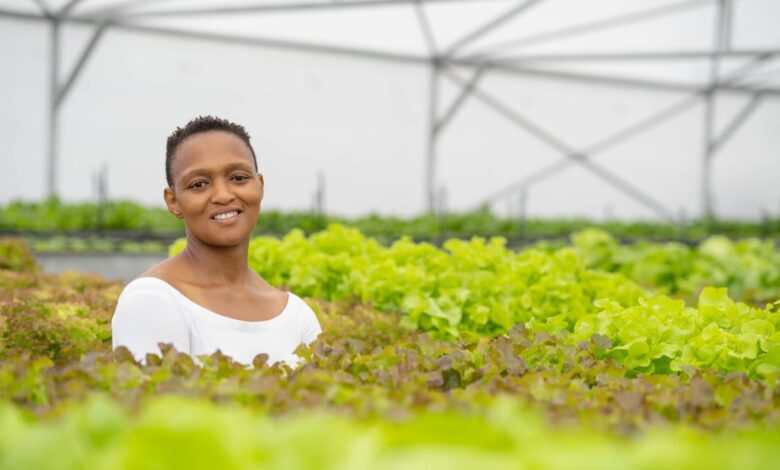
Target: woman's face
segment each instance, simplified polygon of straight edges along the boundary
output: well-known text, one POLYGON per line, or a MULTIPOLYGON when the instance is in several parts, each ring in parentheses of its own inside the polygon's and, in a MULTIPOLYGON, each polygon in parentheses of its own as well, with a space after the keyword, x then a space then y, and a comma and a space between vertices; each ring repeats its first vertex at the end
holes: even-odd
POLYGON ((165 187, 164 196, 169 209, 176 216, 183 219, 190 234, 206 244, 218 246, 229 246, 238 244, 247 239, 258 219, 263 195, 264 181, 262 175, 255 172, 251 151, 240 138, 229 132, 216 130, 195 134, 182 141, 174 155, 171 169, 173 181, 173 189, 165 187))

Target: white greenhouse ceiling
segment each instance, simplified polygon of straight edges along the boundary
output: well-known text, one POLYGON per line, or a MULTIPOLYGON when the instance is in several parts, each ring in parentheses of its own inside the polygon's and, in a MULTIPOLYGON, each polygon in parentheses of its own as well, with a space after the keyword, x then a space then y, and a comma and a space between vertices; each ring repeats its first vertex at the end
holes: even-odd
POLYGON ((539 69, 590 75, 654 79, 662 82, 706 85, 710 78, 709 62, 715 52, 722 52, 723 71, 762 57, 761 64, 740 79, 761 86, 779 86, 780 74, 770 66, 780 45, 780 2, 773 0, 373 0, 247 0, 241 1, 173 0, 0 0, 0 13, 34 15, 63 13, 64 21, 114 24, 119 29, 190 33, 225 40, 247 40, 270 46, 310 46, 337 51, 374 54, 411 60, 437 55, 460 61, 509 64, 518 69, 539 69), (720 40, 717 33, 721 3, 729 6, 729 24, 720 40), (420 26, 422 14, 430 35, 420 26))
MULTIPOLYGON (((47 193, 58 194, 59 131, 65 120, 62 105, 82 75, 115 77, 106 79, 137 84, 136 96, 171 97, 172 90, 197 93, 198 87, 186 88, 194 78, 182 70, 197 70, 208 54, 174 65, 181 70, 154 84, 145 81, 167 58, 166 39, 183 39, 198 52, 211 42, 247 52, 239 59, 222 63, 231 70, 239 61, 262 61, 262 51, 286 55, 264 62, 266 69, 201 83, 201 89, 220 91, 195 97, 220 96, 217 108, 230 106, 225 90, 268 94, 254 98, 269 110, 270 96, 285 93, 285 85, 299 83, 286 91, 293 104, 281 104, 266 116, 274 124, 282 113, 297 113, 291 133, 302 119, 319 111, 303 99, 320 100, 327 116, 311 123, 312 143, 321 152, 323 143, 331 142, 330 159, 363 162, 362 155, 384 153, 389 169, 402 154, 419 165, 420 198, 429 212, 450 203, 458 209, 515 201, 533 187, 540 205, 559 198, 560 189, 573 189, 565 209, 591 203, 575 193, 607 188, 599 197, 609 204, 619 196, 642 210, 624 212, 674 220, 685 211, 713 214, 718 198, 733 214, 750 204, 753 215, 777 203, 776 195, 759 179, 773 173, 777 144, 773 140, 780 87, 780 0, 105 0, 0 0, 0 20, 39 25, 37 53, 17 59, 20 64, 43 58, 50 71, 41 73, 40 90, 47 93, 47 193), (386 101, 385 123, 356 117, 379 92, 399 98, 386 101), (380 62, 412 66, 414 79, 391 80, 392 71, 376 65, 380 62), (672 186, 666 172, 657 171, 649 178, 660 157, 682 177, 672 186), (354 148, 331 136, 354 135, 388 139, 378 150, 369 138, 350 140, 354 148), (723 151, 754 159, 735 172, 732 159, 714 157, 723 151), (558 176, 576 172, 586 186, 558 182, 558 176), (373 80, 388 77, 386 85, 364 83, 364 99, 352 93, 362 81, 373 80), (135 58, 135 62, 108 67, 112 53, 135 58), (103 69, 86 67, 95 49, 102 51, 103 69), (136 40, 157 62, 131 54, 136 40), (394 135, 414 136, 412 126, 420 132, 396 151, 387 150, 402 140, 394 135), (268 67, 279 69, 277 85, 270 86, 268 67), (330 57, 356 59, 330 68, 330 57), (371 76, 356 73, 357 69, 383 70, 371 76), (474 165, 475 156, 493 163, 474 165), (344 102, 352 102, 352 114, 345 112, 344 102), (726 145, 742 134, 738 147, 726 145), (107 73, 122 66, 125 75, 107 73), (653 132, 666 133, 664 138, 652 138, 653 132), (752 125, 754 134, 739 129, 752 125), (351 130, 366 125, 362 134, 351 130)), ((346 180, 339 187, 347 208, 355 191, 346 180)), ((299 152, 318 166, 324 157, 309 149, 299 152)), ((5 36, 23 50, 26 44, 7 29, 5 36)), ((166 110, 183 109, 191 100, 167 104, 166 110)), ((265 115, 245 108, 250 119, 265 115)), ((389 198, 377 193, 376 207, 389 198)), ((106 95, 117 106, 122 96, 106 95)), ((236 95, 236 103, 247 103, 247 97, 236 95)), ((70 124, 83 116, 73 111, 70 124)), ((374 210, 374 203, 354 210, 374 210)), ((404 201, 405 211, 418 206, 404 201)), ((290 150, 280 145, 279 155, 290 150)), ((91 90, 99 90, 94 77, 91 90)))

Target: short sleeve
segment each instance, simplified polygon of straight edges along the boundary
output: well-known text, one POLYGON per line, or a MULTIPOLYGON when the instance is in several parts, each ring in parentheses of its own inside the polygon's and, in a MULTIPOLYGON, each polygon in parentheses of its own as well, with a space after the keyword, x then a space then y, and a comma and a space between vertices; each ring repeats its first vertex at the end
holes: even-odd
POLYGON ((314 311, 301 298, 303 323, 301 341, 302 344, 308 345, 314 341, 322 331, 320 324, 314 311))
POLYGON ((112 320, 112 345, 114 350, 121 345, 127 347, 138 361, 145 362, 146 353, 160 354, 158 343, 171 343, 179 352, 190 353, 190 338, 189 329, 181 314, 176 300, 171 293, 147 288, 127 289, 120 296, 112 320))

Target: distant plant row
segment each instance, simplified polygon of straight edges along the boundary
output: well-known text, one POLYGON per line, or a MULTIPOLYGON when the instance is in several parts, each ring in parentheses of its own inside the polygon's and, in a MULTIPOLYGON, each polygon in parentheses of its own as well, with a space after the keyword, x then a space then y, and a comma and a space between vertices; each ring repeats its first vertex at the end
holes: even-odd
MULTIPOLYGON (((442 237, 482 235, 487 236, 498 235, 510 238, 537 238, 566 237, 573 232, 589 227, 599 227, 620 238, 653 238, 700 239, 715 233, 733 237, 746 237, 750 236, 780 238, 780 219, 769 219, 759 222, 694 220, 683 225, 666 222, 636 221, 614 221, 600 222, 583 219, 517 219, 499 217, 487 210, 439 215, 426 214, 407 218, 374 215, 352 218, 306 212, 284 212, 263 210, 257 226, 257 233, 284 234, 296 228, 311 233, 324 229, 333 222, 357 228, 363 233, 385 241, 402 235, 408 235, 416 239, 429 240, 442 237)), ((40 202, 14 202, 0 207, 0 231, 62 232, 73 231, 133 231, 149 233, 179 232, 183 230, 183 222, 172 216, 166 209, 146 207, 130 201, 112 201, 102 206, 89 203, 64 203, 55 198, 40 202)))

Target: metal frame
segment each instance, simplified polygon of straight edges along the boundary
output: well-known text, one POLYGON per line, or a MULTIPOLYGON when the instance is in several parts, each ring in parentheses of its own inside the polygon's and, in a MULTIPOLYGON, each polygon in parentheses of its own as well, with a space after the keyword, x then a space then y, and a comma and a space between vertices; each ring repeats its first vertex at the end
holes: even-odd
POLYGON ((626 180, 593 161, 596 154, 618 143, 644 132, 701 102, 704 106, 704 120, 702 172, 702 214, 713 218, 715 210, 711 195, 711 172, 715 155, 749 118, 763 99, 780 97, 780 88, 739 84, 740 80, 780 55, 780 49, 758 50, 734 50, 731 46, 732 19, 736 0, 686 0, 674 4, 582 23, 493 45, 465 55, 461 53, 467 46, 528 11, 543 6, 545 0, 518 0, 510 4, 508 9, 446 46, 438 43, 425 10, 426 4, 475 3, 480 0, 344 0, 337 2, 306 0, 251 5, 138 11, 143 5, 164 0, 130 0, 102 8, 84 0, 71 0, 56 12, 43 0, 30 0, 38 7, 40 14, 0 9, 0 16, 50 23, 49 140, 47 187, 50 195, 57 195, 58 112, 107 30, 131 31, 140 33, 327 54, 345 55, 356 58, 429 66, 427 150, 424 180, 426 207, 433 213, 445 203, 436 199, 445 192, 436 186, 438 140, 469 98, 473 97, 563 155, 562 159, 486 197, 480 205, 519 195, 524 202, 531 187, 576 163, 617 189, 647 207, 662 218, 674 220, 674 212, 626 180), (686 93, 686 97, 679 102, 624 128, 584 149, 575 149, 547 129, 541 127, 484 90, 479 84, 488 72, 516 76, 534 76, 600 86, 625 87, 686 93), (429 54, 424 57, 386 51, 324 45, 282 40, 196 32, 144 25, 138 22, 146 18, 181 17, 319 11, 338 9, 379 8, 404 4, 414 9, 429 54), (654 19, 709 6, 718 7, 712 50, 631 52, 594 54, 505 54, 506 50, 575 36, 654 19), (704 87, 667 81, 631 79, 626 77, 558 71, 544 68, 546 62, 571 63, 644 61, 642 60, 707 61, 711 64, 709 81, 704 87), (66 79, 60 84, 60 29, 63 24, 91 25, 95 30, 66 79), (718 136, 714 135, 716 93, 748 94, 751 98, 718 136), (443 76, 462 90, 440 114, 440 83, 443 76), (724 77, 719 73, 722 58, 750 58, 751 62, 724 77), (471 78, 465 79, 454 68, 472 68, 471 78))

